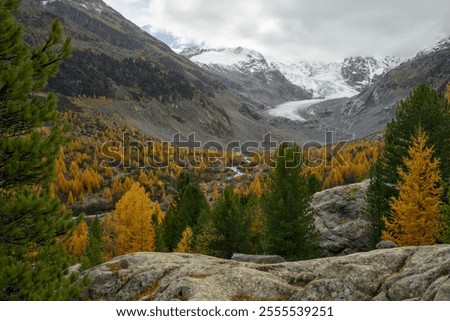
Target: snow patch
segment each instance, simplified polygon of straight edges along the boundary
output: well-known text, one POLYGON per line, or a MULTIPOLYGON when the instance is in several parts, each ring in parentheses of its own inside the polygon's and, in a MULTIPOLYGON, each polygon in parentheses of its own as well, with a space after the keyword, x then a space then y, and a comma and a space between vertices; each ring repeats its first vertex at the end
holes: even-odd
POLYGON ((186 52, 190 52, 194 53, 190 59, 194 62, 200 65, 206 65, 214 68, 234 70, 246 73, 263 72, 270 69, 263 55, 255 50, 240 47, 236 48, 218 49, 211 50, 197 49, 191 49, 186 52), (199 53, 195 55, 196 51, 199 53))
POLYGON ((56 1, 59 1, 57 0, 44 0, 46 1, 41 1, 41 3, 45 6, 50 3, 52 3, 56 1))

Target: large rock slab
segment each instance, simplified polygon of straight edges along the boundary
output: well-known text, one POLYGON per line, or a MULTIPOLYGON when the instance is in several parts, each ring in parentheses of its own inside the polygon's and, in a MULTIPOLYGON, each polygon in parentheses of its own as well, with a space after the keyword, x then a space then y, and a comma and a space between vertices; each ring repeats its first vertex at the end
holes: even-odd
POLYGON ((91 284, 81 295, 82 300, 450 300, 450 245, 438 245, 434 246, 385 249, 339 257, 265 265, 227 260, 194 254, 168 253, 138 253, 122 256, 89 270, 85 273, 91 280, 91 284))
POLYGON ((369 179, 362 182, 344 186, 340 186, 326 190, 314 194, 311 204, 315 214, 315 224, 320 234, 319 246, 322 250, 324 256, 334 256, 366 251, 371 248, 371 226, 364 214, 367 204, 365 197, 367 189, 369 185, 369 179))

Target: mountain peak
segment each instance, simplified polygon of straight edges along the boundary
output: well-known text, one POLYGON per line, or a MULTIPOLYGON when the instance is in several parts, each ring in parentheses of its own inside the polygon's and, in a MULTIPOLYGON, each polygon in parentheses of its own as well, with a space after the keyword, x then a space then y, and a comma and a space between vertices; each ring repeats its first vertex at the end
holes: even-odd
POLYGON ((444 38, 439 38, 431 47, 427 48, 424 49, 417 54, 416 57, 418 57, 422 55, 430 54, 430 53, 442 50, 448 48, 450 48, 450 37, 442 37, 444 38))
POLYGON ((357 56, 346 58, 344 61, 341 68, 341 73, 347 83, 358 91, 361 91, 374 83, 376 79, 401 63, 401 59, 391 56, 380 59, 368 56, 357 56))
POLYGON ((263 72, 270 69, 265 58, 260 52, 250 49, 242 47, 217 49, 206 49, 195 47, 185 49, 180 53, 193 61, 201 65, 206 65, 211 68, 221 69, 226 68, 236 70, 247 73, 259 72, 263 72))

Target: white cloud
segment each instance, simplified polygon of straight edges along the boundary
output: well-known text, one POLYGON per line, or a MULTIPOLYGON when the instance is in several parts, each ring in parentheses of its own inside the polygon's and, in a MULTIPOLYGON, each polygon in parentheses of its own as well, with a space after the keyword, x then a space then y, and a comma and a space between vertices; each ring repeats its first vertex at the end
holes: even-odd
POLYGON ((172 34, 182 43, 194 43, 209 47, 227 47, 242 46, 259 50, 269 57, 284 60, 340 60, 347 56, 360 54, 382 56, 386 55, 411 56, 440 37, 450 35, 450 8, 446 0, 431 0, 427 1, 409 0, 274 0, 226 0, 106 0, 106 2, 140 26, 150 25, 154 32, 164 32, 172 34))

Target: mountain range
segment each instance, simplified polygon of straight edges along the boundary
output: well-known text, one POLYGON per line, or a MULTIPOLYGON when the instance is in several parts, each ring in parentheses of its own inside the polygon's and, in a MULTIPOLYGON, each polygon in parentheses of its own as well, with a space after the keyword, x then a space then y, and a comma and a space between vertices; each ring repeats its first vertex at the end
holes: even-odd
MULTIPOLYGON (((261 84, 268 92, 273 84, 275 78, 276 82, 285 84, 288 82, 301 88, 310 94, 302 94, 301 98, 329 98, 351 97, 373 84, 386 73, 400 64, 402 60, 395 57, 387 57, 380 59, 359 56, 346 58, 342 63, 317 63, 302 61, 295 63, 286 63, 275 61, 268 61, 263 54, 254 50, 245 48, 207 49, 195 47, 184 48, 180 53, 203 68, 212 72, 229 83, 246 82, 249 75, 261 80, 261 84), (264 74, 263 78, 257 77, 264 74)), ((282 92, 282 97, 286 102, 287 95, 282 92)))
POLYGON ((49 82, 49 88, 61 96, 59 108, 118 115, 143 132, 153 137, 166 140, 178 132, 184 135, 194 132, 201 141, 216 140, 224 143, 235 140, 261 140, 265 133, 271 132, 274 139, 295 141, 301 143, 311 140, 323 141, 325 131, 332 130, 337 138, 357 138, 383 129, 395 113, 395 107, 418 83, 426 83, 442 93, 450 79, 450 43, 448 39, 406 61, 394 58, 351 57, 340 63, 317 64, 306 62, 288 64, 267 60, 259 51, 243 48, 214 49, 190 48, 178 54, 164 43, 138 27, 100 0, 23 0, 23 9, 18 18, 23 24, 27 42, 32 46, 43 41, 55 17, 62 22, 66 35, 73 39, 73 58, 62 63, 60 74, 49 82))

